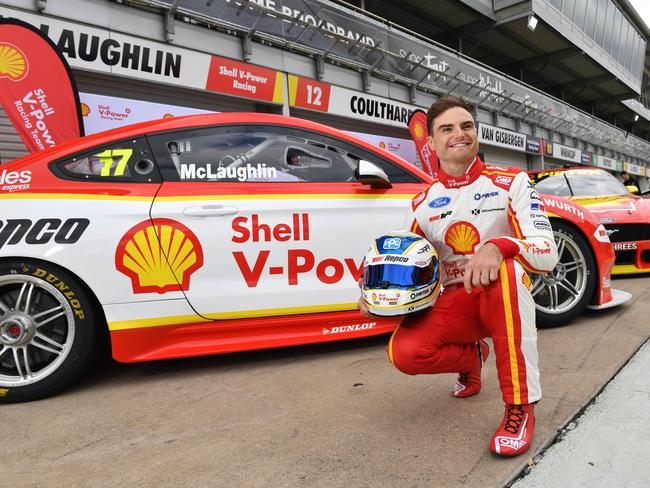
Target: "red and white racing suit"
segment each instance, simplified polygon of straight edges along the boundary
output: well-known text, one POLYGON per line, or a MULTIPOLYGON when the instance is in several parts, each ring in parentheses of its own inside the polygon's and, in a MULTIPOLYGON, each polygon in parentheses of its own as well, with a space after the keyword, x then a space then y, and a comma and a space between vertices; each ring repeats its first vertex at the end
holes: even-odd
POLYGON ((440 171, 431 186, 413 199, 408 222, 412 231, 424 236, 432 243, 438 252, 441 278, 444 290, 433 307, 424 312, 407 315, 390 340, 388 350, 390 360, 399 369, 408 374, 465 372, 471 370, 477 359, 476 341, 489 336, 493 339, 497 367, 503 398, 506 403, 527 404, 541 399, 538 364, 535 306, 530 290, 531 280, 527 272, 552 271, 558 259, 553 233, 541 199, 530 183, 526 173, 519 169, 486 165, 477 156, 464 176, 453 178, 440 171), (488 286, 474 289, 470 295, 465 292, 462 282, 466 264, 481 245, 489 241, 497 245, 504 257, 497 280, 488 286))

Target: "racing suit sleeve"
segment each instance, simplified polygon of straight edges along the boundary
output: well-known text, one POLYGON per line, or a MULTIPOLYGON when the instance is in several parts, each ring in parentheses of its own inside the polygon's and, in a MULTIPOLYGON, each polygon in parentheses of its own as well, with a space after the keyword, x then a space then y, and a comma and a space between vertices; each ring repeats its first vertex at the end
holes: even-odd
POLYGON ((421 203, 425 200, 428 193, 430 187, 424 191, 414 197, 409 206, 408 210, 406 214, 404 223, 403 228, 409 231, 419 235, 426 238, 427 237, 424 232, 420 227, 415 214, 415 211, 421 203))
POLYGON ((510 226, 515 237, 501 237, 487 241, 497 246, 505 258, 511 257, 518 261, 527 271, 536 273, 551 271, 558 262, 557 248, 555 243, 551 226, 545 211, 543 203, 538 193, 532 186, 525 172, 520 172, 515 176, 509 190, 508 219, 510 226))

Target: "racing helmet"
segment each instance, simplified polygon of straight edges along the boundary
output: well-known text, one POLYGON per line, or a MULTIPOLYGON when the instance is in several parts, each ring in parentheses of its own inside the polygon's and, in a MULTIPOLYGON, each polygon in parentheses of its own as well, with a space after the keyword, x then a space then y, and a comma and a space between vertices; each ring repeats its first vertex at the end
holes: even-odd
POLYGON ((395 231, 375 239, 364 261, 362 295, 368 309, 373 314, 384 316, 400 315, 418 311, 433 305, 439 295, 440 287, 438 255, 431 243, 423 237, 407 231, 395 231))

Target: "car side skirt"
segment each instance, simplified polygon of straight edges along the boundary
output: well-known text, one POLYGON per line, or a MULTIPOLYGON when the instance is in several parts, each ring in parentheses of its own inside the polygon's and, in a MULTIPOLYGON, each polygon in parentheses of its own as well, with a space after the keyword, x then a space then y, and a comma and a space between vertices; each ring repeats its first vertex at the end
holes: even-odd
POLYGON ((198 322, 194 320, 171 324, 169 318, 161 318, 160 322, 167 325, 111 330, 112 353, 115 360, 122 362, 136 362, 207 355, 342 340, 371 336, 392 332, 401 321, 402 317, 384 317, 368 318, 355 311, 299 315, 249 319, 198 322))

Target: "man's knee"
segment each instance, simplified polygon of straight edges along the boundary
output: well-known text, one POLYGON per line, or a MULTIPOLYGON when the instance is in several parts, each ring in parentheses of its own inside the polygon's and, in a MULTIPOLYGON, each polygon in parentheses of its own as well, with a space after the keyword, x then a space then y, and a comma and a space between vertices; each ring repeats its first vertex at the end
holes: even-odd
POLYGON ((424 366, 423 361, 430 363, 435 362, 436 354, 424 354, 419 344, 414 341, 397 339, 390 342, 388 352, 391 363, 401 372, 410 375, 417 375, 423 373, 424 366))

